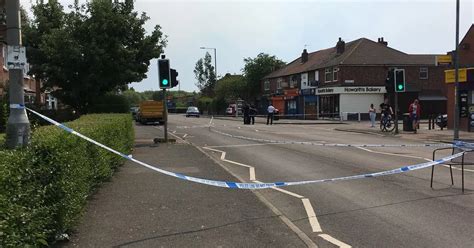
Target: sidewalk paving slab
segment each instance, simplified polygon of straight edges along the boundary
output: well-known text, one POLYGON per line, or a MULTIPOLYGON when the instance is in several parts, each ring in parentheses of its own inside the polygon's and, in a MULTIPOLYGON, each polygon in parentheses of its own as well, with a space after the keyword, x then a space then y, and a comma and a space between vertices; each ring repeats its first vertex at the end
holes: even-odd
MULTIPOLYGON (((73 233, 69 242, 59 243, 56 247, 304 247, 305 245, 297 235, 292 231, 250 191, 220 188, 189 182, 163 175, 128 161, 116 173, 110 182, 106 183, 91 197, 81 222, 73 233)), ((222 180, 237 181, 230 174, 193 146, 181 143, 156 145, 150 142, 159 131, 150 127, 136 127, 136 141, 133 157, 161 168, 191 176, 222 180)))

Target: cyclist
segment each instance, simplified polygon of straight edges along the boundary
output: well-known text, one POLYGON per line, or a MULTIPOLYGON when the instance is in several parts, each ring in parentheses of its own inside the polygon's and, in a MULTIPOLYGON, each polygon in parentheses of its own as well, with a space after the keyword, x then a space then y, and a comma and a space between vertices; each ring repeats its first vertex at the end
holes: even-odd
POLYGON ((393 114, 393 110, 391 106, 388 102, 389 102, 387 97, 381 105, 380 103, 381 117, 381 126, 389 125, 387 126, 390 127, 390 121, 387 122, 387 120, 391 120, 391 118, 393 114))

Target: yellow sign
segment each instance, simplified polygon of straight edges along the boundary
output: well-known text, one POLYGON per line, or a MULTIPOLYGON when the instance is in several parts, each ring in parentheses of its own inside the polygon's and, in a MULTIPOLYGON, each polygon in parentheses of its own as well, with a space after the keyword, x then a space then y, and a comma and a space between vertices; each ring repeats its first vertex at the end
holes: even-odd
MULTIPOLYGON (((445 83, 454 83, 455 81, 455 70, 445 70, 445 83)), ((459 74, 458 76, 459 82, 467 82, 467 69, 465 68, 461 69, 459 69, 458 74, 459 74)))
POLYGON ((450 64, 452 63, 452 59, 451 55, 438 55, 437 57, 436 55, 436 60, 438 65, 441 64, 450 64))

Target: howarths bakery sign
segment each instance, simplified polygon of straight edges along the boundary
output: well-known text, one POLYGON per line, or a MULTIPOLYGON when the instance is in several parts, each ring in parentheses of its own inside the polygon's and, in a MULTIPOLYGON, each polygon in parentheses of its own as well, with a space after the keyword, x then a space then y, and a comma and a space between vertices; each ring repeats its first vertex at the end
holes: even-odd
POLYGON ((386 91, 385 87, 359 86, 361 87, 336 87, 318 88, 316 94, 316 95, 337 94, 377 94, 386 93, 386 91))

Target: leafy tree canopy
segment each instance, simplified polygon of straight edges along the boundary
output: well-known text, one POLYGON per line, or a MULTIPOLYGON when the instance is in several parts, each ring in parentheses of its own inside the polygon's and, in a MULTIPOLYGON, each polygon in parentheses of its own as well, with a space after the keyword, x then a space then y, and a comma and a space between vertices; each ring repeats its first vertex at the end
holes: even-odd
POLYGON ((127 84, 144 80, 151 59, 158 58, 166 44, 166 38, 163 34, 159 25, 155 26, 154 31, 148 36, 143 25, 150 19, 145 13, 139 13, 134 10, 133 0, 122 2, 106 0, 95 0, 80 5, 77 0, 67 13, 57 0, 48 1, 38 1, 33 7, 33 17, 29 26, 25 30, 25 44, 28 50, 27 55, 32 68, 30 72, 38 79, 42 79, 45 87, 52 90, 54 95, 63 102, 73 107, 82 113, 87 112, 89 107, 95 100, 109 92, 127 88, 127 84))

